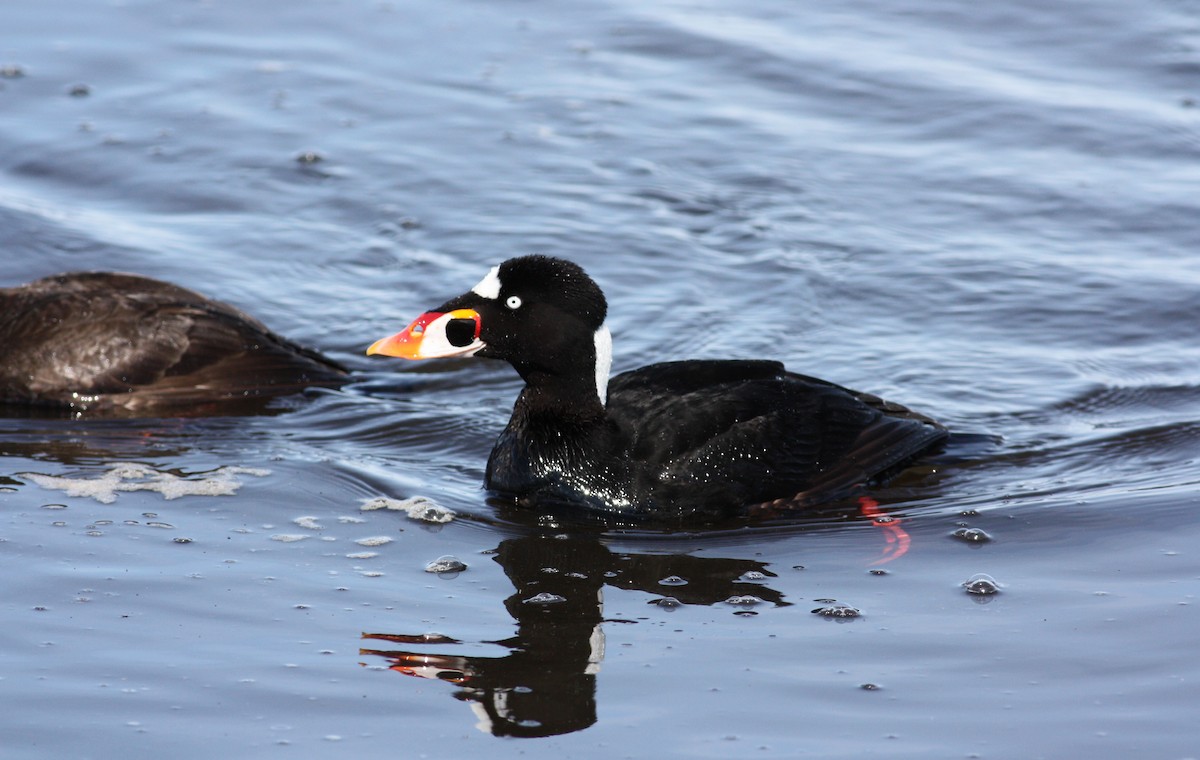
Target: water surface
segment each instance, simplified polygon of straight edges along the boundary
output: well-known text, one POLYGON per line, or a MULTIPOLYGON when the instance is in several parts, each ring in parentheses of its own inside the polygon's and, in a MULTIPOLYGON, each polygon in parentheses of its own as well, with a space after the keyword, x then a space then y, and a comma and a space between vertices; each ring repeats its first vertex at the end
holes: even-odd
POLYGON ((6 757, 363 755, 585 757, 1194 757, 1196 750, 1200 418, 1200 107, 1200 6, 1186 0, 1146 2, 857 3, 586 2, 567 4, 316 1, 279 8, 250 2, 59 2, 9 9, 0 51, 0 219, 4 285, 70 269, 119 269, 168 279, 230 302, 358 370, 355 385, 282 400, 274 415, 180 420, 0 419, 1 682, 6 757), (661 359, 771 356, 797 370, 899 400, 979 439, 875 492, 891 528, 849 511, 782 524, 675 535, 543 529, 488 502, 479 486, 486 456, 519 388, 511 369, 481 361, 406 365, 362 357, 365 346, 472 284, 499 260, 535 251, 580 261, 608 292, 618 371, 661 359), (458 515, 442 524, 363 504, 423 495, 458 515), (91 496, 55 490, 47 477, 101 481, 91 496), (999 595, 969 595, 960 584, 983 572, 999 583, 999 595), (468 569, 438 576, 424 567, 449 554, 468 569), (861 611, 857 618, 813 614, 840 603, 861 611), (953 537, 962 528, 987 532, 988 542, 953 537))

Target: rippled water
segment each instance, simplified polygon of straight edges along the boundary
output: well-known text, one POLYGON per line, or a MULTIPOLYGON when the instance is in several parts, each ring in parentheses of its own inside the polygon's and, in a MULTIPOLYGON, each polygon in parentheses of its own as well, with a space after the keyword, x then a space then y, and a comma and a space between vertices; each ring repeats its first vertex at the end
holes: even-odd
POLYGON ((0 419, 1 690, 6 757, 362 755, 588 757, 1195 757, 1196 750, 1200 416, 1200 6, 1190 0, 966 3, 597 2, 564 4, 317 1, 287 6, 216 2, 66 2, 9 8, 0 45, 0 222, 4 285, 68 269, 121 269, 169 279, 243 307, 279 331, 357 368, 357 383, 284 401, 273 416, 125 421, 0 419), (794 369, 897 399, 975 437, 874 494, 883 517, 835 513, 792 524, 685 535, 542 530, 488 502, 479 488, 485 458, 518 389, 511 370, 481 361, 415 365, 365 360, 363 347, 471 284, 500 259, 537 250, 579 260, 608 292, 618 371, 665 358, 778 357, 794 369), (373 505, 423 495, 458 515, 437 524, 373 505), (964 582, 987 574, 1000 592, 969 594, 964 582), (425 567, 448 554, 468 567, 439 574, 425 567), (89 497, 52 478, 95 481, 89 497), (492 735, 543 736, 514 744, 492 735))

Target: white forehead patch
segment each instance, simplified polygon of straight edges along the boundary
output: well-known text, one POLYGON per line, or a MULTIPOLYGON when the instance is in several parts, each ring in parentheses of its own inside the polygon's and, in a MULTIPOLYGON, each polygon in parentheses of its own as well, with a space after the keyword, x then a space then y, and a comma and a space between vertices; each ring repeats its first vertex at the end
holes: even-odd
POLYGON ((483 298, 494 299, 498 298, 501 288, 501 283, 498 275, 499 271, 499 266, 494 266, 482 280, 470 290, 483 298))

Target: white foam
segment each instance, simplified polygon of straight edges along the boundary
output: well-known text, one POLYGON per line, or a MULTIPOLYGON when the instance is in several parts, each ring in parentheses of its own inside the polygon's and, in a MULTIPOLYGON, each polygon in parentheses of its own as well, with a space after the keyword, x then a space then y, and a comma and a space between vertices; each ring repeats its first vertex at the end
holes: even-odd
POLYGON ((227 466, 207 473, 205 478, 188 478, 168 472, 159 472, 146 465, 133 463, 122 463, 111 466, 108 472, 97 478, 57 476, 34 473, 19 473, 20 476, 46 489, 64 491, 68 496, 92 498, 101 503, 111 503, 116 500, 118 492, 157 491, 167 500, 190 496, 215 496, 234 495, 242 484, 236 475, 266 476, 271 472, 265 469, 227 466))
POLYGON ((421 496, 414 496, 407 499, 399 500, 386 497, 376 497, 365 501, 359 509, 363 511, 370 511, 382 509, 405 512, 409 518, 426 522, 439 523, 446 523, 452 521, 456 515, 452 510, 441 506, 429 498, 421 496))
POLYGON ((323 526, 318 523, 318 518, 314 516, 302 516, 304 517, 295 518, 293 521, 296 525, 302 528, 315 531, 323 530, 323 526))
POLYGON ((374 536, 356 540, 355 543, 365 547, 376 547, 385 545, 394 541, 393 537, 385 536, 374 536))

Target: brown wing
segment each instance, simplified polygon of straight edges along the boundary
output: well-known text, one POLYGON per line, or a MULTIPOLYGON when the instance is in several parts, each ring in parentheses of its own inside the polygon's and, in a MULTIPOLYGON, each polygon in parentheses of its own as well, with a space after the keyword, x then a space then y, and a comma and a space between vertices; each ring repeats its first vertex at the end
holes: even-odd
POLYGON ((271 332, 257 320, 232 307, 171 284, 138 276, 109 273, 74 273, 47 278, 0 293, 0 395, 7 402, 119 408, 149 412, 157 407, 289 393, 311 385, 337 385, 345 381, 345 370, 314 351, 303 348, 271 332))

